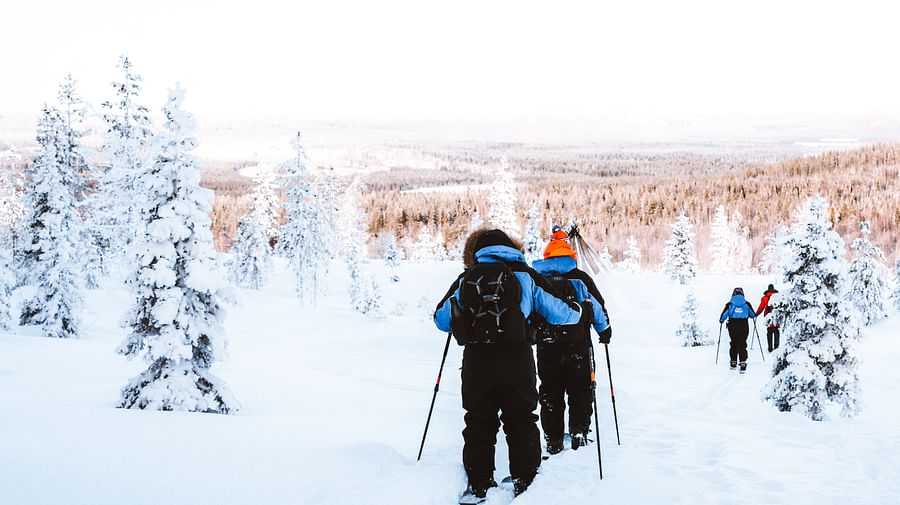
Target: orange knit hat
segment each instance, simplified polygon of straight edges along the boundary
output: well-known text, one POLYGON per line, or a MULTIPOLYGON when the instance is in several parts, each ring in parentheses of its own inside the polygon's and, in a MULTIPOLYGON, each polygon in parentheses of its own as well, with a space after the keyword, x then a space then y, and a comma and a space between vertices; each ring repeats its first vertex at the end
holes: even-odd
MULTIPOLYGON (((569 256, 573 258, 577 258, 576 253, 565 239, 555 239, 550 241, 546 247, 543 255, 545 259, 562 256, 569 256)), ((564 232, 556 232, 554 236, 558 233, 566 234, 564 232)))

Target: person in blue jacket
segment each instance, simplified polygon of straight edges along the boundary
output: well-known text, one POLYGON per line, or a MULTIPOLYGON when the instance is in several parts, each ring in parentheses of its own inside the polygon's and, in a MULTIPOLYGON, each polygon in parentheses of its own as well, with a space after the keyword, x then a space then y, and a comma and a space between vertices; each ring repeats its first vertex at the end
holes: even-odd
POLYGON ((576 450, 590 442, 589 436, 592 411, 590 346, 590 326, 598 333, 600 343, 609 344, 611 337, 611 328, 603 298, 593 281, 587 273, 577 268, 576 254, 567 241, 568 235, 561 227, 555 226, 549 243, 544 252, 544 259, 533 263, 534 268, 548 279, 560 293, 573 300, 591 300, 593 309, 592 319, 584 319, 577 324, 565 326, 547 324, 543 321, 538 321, 537 346, 537 364, 540 381, 539 398, 541 407, 540 416, 548 453, 552 455, 563 451, 564 421, 567 395, 569 412, 568 432, 571 436, 571 447, 576 450))
POLYGON ((749 332, 749 324, 748 319, 752 318, 755 324, 756 311, 745 298, 742 287, 735 287, 731 299, 726 304, 720 316, 720 325, 726 321, 730 339, 729 353, 730 357, 730 368, 735 369, 740 359, 740 371, 745 373, 747 366, 747 340, 749 332))
POLYGON ((522 321, 537 313, 553 324, 573 324, 579 321, 583 312, 591 310, 590 302, 572 303, 555 296, 548 282, 526 264, 521 244, 514 242, 504 231, 483 229, 474 231, 467 239, 464 252, 466 271, 456 279, 434 312, 434 324, 445 333, 456 329, 453 318, 462 319, 461 312, 470 309, 464 306, 466 284, 476 282, 467 278, 467 273, 501 264, 512 272, 519 289, 514 298, 519 301, 512 311, 517 324, 510 323, 511 319, 504 319, 503 341, 470 341, 465 344, 462 363, 462 400, 465 416, 463 463, 468 479, 467 493, 482 498, 497 482, 493 479, 496 438, 502 420, 509 451, 509 467, 516 495, 522 492, 532 483, 541 462, 540 435, 535 412, 538 402, 534 360, 527 328, 522 321))

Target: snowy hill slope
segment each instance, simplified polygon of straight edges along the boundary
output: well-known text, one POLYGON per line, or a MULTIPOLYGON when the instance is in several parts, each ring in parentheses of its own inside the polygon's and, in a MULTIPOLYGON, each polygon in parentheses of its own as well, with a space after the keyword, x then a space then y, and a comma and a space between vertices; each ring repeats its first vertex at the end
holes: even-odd
MULTIPOLYGON (((432 326, 427 315, 459 270, 456 264, 403 264, 400 284, 390 285, 382 275, 386 318, 371 321, 348 309, 344 268, 335 263, 330 291, 316 307, 298 306, 288 272, 280 262, 277 276, 263 292, 239 291, 239 304, 228 313, 229 357, 213 369, 227 381, 243 409, 235 416, 115 410, 119 389, 144 366, 114 354, 124 334, 117 324, 130 297, 115 281, 89 293, 83 340, 48 340, 23 327, 0 335, 0 504, 374 504, 451 505, 466 482, 460 462, 462 415, 459 387, 461 349, 452 344, 421 464, 415 459, 445 337, 432 326)), ((900 317, 894 316, 866 330, 862 350, 863 413, 856 419, 815 423, 797 415, 779 413, 758 399, 772 359, 762 364, 758 344, 750 351, 749 372, 742 376, 727 369, 727 334, 715 367, 715 347, 680 348, 674 335, 684 291, 656 274, 617 274, 601 283, 616 287, 607 292, 614 332, 610 351, 623 444, 616 446, 603 349, 598 345, 598 386, 604 477, 600 482, 595 449, 568 451, 545 462, 531 490, 514 501, 515 505, 622 503, 649 504, 893 504, 900 501, 900 409, 895 400, 900 392, 900 317)), ((770 279, 759 276, 702 276, 695 284, 703 323, 716 336, 718 315, 733 287, 741 284, 754 304, 770 279)), ((496 478, 506 476, 506 445, 500 435, 496 478)), ((507 504, 511 497, 493 490, 488 503, 507 504)))

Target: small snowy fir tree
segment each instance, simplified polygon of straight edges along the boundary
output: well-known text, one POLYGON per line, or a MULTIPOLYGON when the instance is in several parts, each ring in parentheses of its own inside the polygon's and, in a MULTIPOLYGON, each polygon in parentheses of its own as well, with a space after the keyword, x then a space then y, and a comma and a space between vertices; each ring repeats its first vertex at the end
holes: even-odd
POLYGON ((527 213, 527 219, 525 229, 524 245, 526 261, 530 263, 537 259, 541 259, 544 243, 540 229, 541 225, 541 218, 538 205, 535 201, 529 209, 527 213))
POLYGON ((254 289, 260 289, 264 284, 272 268, 272 255, 269 243, 270 221, 266 215, 265 200, 256 192, 251 203, 251 211, 239 221, 235 239, 232 247, 230 269, 230 278, 237 286, 254 289))
POLYGON ((711 345, 713 342, 708 332, 701 327, 698 321, 697 312, 698 305, 696 297, 693 291, 689 291, 685 300, 681 308, 681 321, 680 325, 676 331, 676 336, 683 347, 693 347, 698 346, 711 345))
POLYGON ((446 258, 446 252, 442 243, 442 236, 436 236, 432 234, 430 226, 425 222, 420 228, 418 238, 411 259, 415 262, 426 262, 442 260, 446 258), (442 250, 444 253, 442 258, 442 250))
POLYGON ((696 255, 693 241, 694 235, 692 230, 693 226, 688 219, 686 213, 681 212, 672 225, 672 235, 666 243, 663 265, 665 272, 669 278, 681 284, 686 284, 696 276, 696 255))
POLYGON ((716 210, 710 231, 710 243, 709 252, 711 260, 710 273, 717 274, 733 273, 731 270, 733 266, 732 251, 732 246, 734 239, 731 228, 729 225, 728 216, 724 205, 719 205, 716 210))
POLYGON ((24 301, 19 324, 40 326, 47 337, 78 338, 83 301, 80 289, 84 279, 78 243, 81 235, 81 219, 77 213, 78 202, 76 198, 77 178, 72 161, 72 142, 59 109, 45 106, 38 124, 37 141, 41 149, 28 170, 30 184, 24 195, 28 215, 26 221, 30 235, 23 247, 22 264, 19 271, 27 274, 29 283, 35 284, 36 288, 31 297, 24 301))
POLYGON ((22 182, 18 176, 15 164, 20 158, 13 148, 5 153, 0 153, 0 235, 4 234, 8 242, 4 245, 12 251, 18 249, 17 241, 23 234, 26 211, 21 192, 22 182))
POLYGON ((502 230, 511 236, 520 236, 520 231, 516 217, 516 189, 513 175, 509 170, 509 164, 506 157, 501 157, 500 168, 493 182, 492 189, 488 199, 489 207, 488 222, 492 227, 502 230))
POLYGON ((626 249, 624 253, 624 259, 618 264, 618 268, 624 272, 633 273, 639 273, 641 270, 641 260, 642 256, 636 240, 633 236, 629 236, 626 242, 626 249))
POLYGON ((895 260, 894 273, 894 288, 892 296, 893 300, 893 304, 896 311, 900 312, 900 256, 895 260))
POLYGON ((784 244, 791 231, 784 224, 778 222, 766 238, 766 244, 762 250, 759 268, 760 273, 767 274, 771 273, 780 274, 783 269, 782 265, 791 258, 791 250, 784 244))
POLYGON ((400 280, 397 270, 401 262, 404 258, 404 254, 402 249, 398 244, 395 236, 393 233, 389 233, 386 240, 386 244, 384 252, 384 261, 389 271, 390 281, 396 283, 400 280))
POLYGON ((102 103, 106 128, 102 149, 109 162, 109 168, 99 176, 100 188, 98 195, 101 205, 97 205, 98 212, 95 218, 95 227, 100 229, 111 259, 123 256, 127 247, 143 232, 138 227, 143 225, 143 217, 139 215, 142 196, 135 186, 135 182, 140 176, 151 150, 152 128, 148 109, 139 103, 143 78, 134 72, 131 60, 122 54, 119 59, 118 67, 121 71, 122 80, 111 84, 116 94, 116 99, 102 103))
POLYGON ((793 234, 786 242, 793 252, 792 259, 785 264, 784 283, 791 287, 782 294, 781 313, 784 344, 773 365, 772 377, 763 390, 762 397, 772 402, 778 410, 799 412, 814 420, 823 420, 826 416, 826 407, 829 402, 836 402, 842 409, 842 415, 850 417, 858 413, 860 393, 857 372, 856 346, 858 333, 851 303, 844 295, 846 264, 844 257, 844 241, 833 231, 827 217, 828 205, 823 197, 815 197, 808 201, 793 234))
POLYGON ((225 337, 223 328, 226 273, 219 263, 213 245, 210 216, 212 191, 200 187, 201 168, 190 152, 198 145, 192 134, 195 124, 193 116, 181 108, 185 92, 177 85, 164 107, 165 129, 157 139, 160 150, 148 168, 134 183, 143 194, 141 214, 146 217, 143 236, 135 245, 138 261, 130 282, 136 302, 125 320, 129 333, 118 351, 131 359, 143 352, 149 367, 122 389, 119 407, 155 410, 230 413, 237 409, 237 404, 224 382, 210 372, 211 365, 224 353, 225 337))
POLYGON ((884 253, 868 239, 872 229, 868 221, 863 221, 860 225, 861 237, 853 241, 852 248, 857 253, 850 264, 849 271, 850 288, 849 296, 858 310, 863 325, 868 326, 886 317, 887 269, 884 264, 886 260, 884 253))

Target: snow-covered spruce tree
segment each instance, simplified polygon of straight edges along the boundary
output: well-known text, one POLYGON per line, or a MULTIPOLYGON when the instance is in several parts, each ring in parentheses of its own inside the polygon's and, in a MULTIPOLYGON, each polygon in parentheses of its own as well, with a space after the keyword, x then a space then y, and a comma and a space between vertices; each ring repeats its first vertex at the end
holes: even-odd
POLYGON ((396 237, 393 233, 388 233, 384 252, 384 261, 389 271, 389 279, 394 283, 399 282, 400 278, 397 272, 397 269, 404 258, 404 252, 397 242, 396 237))
POLYGON ((364 212, 358 207, 358 200, 360 191, 359 180, 355 179, 347 189, 342 214, 343 248, 344 260, 350 275, 350 297, 351 305, 357 312, 374 317, 380 315, 380 290, 370 273, 365 270, 368 254, 368 241, 369 235, 364 212))
POLYGON ((531 205, 526 215, 527 218, 525 228, 524 237, 525 259, 530 263, 537 259, 541 259, 544 243, 540 229, 541 225, 541 218, 538 205, 536 202, 531 205))
POLYGON ((151 150, 152 126, 148 109, 139 102, 143 78, 134 72, 131 60, 122 54, 119 59, 118 67, 121 71, 121 81, 111 83, 116 95, 115 100, 103 102, 103 116, 106 126, 102 150, 110 165, 98 178, 100 186, 97 196, 102 204, 93 206, 97 209, 94 227, 100 229, 109 255, 112 259, 123 257, 126 249, 142 232, 138 227, 143 225, 143 217, 139 215, 142 196, 135 186, 135 182, 140 176, 151 150))
POLYGON ((724 205, 719 205, 716 209, 715 215, 711 224, 709 253, 711 259, 710 272, 714 274, 719 274, 732 273, 733 262, 732 255, 734 238, 732 235, 732 230, 729 224, 727 212, 724 205))
POLYGON ((599 254, 599 259, 601 266, 607 270, 611 270, 613 267, 613 258, 609 251, 608 246, 604 246, 599 254))
POLYGON ((685 212, 681 212, 672 225, 672 235, 666 243, 663 265, 665 272, 669 278, 681 284, 685 284, 696 276, 696 256, 693 239, 694 237, 693 226, 689 221, 685 212))
POLYGON ((852 248, 856 254, 849 267, 849 279, 850 283, 849 296, 858 310, 863 325, 868 326, 886 317, 887 269, 884 264, 886 260, 884 253, 868 239, 872 228, 867 220, 860 224, 861 237, 853 241, 852 248))
POLYGON ((894 273, 894 288, 892 296, 894 308, 900 313, 900 256, 895 260, 894 273))
POLYGON ((791 257, 791 250, 785 245, 785 241, 790 234, 790 230, 783 223, 779 222, 774 227, 767 237, 766 242, 761 254, 761 259, 758 268, 760 273, 767 274, 771 273, 780 274, 783 270, 782 265, 791 257))
POLYGON ((437 259, 435 253, 435 237, 431 234, 431 229, 428 223, 424 223, 420 228, 415 247, 412 254, 411 260, 415 262, 425 262, 434 261, 437 259))
POLYGON ((502 230, 510 235, 519 236, 520 232, 516 217, 516 189, 513 175, 509 170, 509 164, 506 157, 501 157, 501 165, 492 185, 492 190, 488 198, 489 207, 488 222, 492 227, 502 230))
POLYGON ((26 220, 28 232, 23 248, 22 263, 18 270, 36 289, 30 298, 23 301, 20 324, 41 326, 44 336, 60 338, 78 338, 83 301, 80 288, 84 279, 78 244, 82 222, 77 213, 76 186, 77 177, 71 164, 71 144, 62 113, 58 109, 45 106, 38 124, 37 141, 41 148, 28 169, 29 186, 23 195, 28 214, 26 220))
POLYGON ((272 256, 269 241, 269 223, 263 209, 256 206, 262 202, 256 201, 249 213, 240 219, 231 251, 230 278, 237 286, 259 290, 264 284, 272 268, 272 256))
POLYGON ((106 261, 106 241, 102 236, 102 231, 96 227, 95 217, 101 210, 94 207, 104 205, 101 199, 93 198, 94 177, 97 170, 90 161, 93 151, 84 146, 81 139, 90 134, 90 130, 84 126, 89 107, 78 94, 74 78, 69 73, 60 86, 58 97, 60 103, 62 122, 60 159, 73 175, 74 191, 75 197, 78 202, 78 213, 82 221, 79 231, 82 237, 76 243, 78 250, 75 256, 82 264, 80 271, 84 276, 86 288, 95 289, 99 284, 99 279, 107 273, 106 261))
POLYGON ((149 367, 122 389, 119 407, 131 408, 219 413, 232 413, 239 407, 224 382, 210 372, 210 367, 224 353, 225 339, 223 328, 226 273, 218 263, 213 245, 210 216, 212 191, 200 187, 201 168, 190 152, 196 148, 196 141, 192 134, 195 124, 193 116, 181 108, 185 90, 176 85, 163 108, 165 126, 157 140, 160 150, 144 172, 135 182, 136 188, 143 193, 141 214, 146 218, 142 236, 135 244, 138 262, 129 282, 136 300, 126 319, 129 334, 118 350, 130 359, 143 352, 149 367))
POLYGON ((16 284, 11 243, 11 239, 5 236, 4 230, 0 227, 0 330, 8 330, 12 325, 11 299, 13 290, 16 284))
POLYGON ((294 159, 284 165, 287 174, 284 207, 287 221, 282 227, 279 238, 279 250, 287 259, 295 274, 297 294, 303 303, 309 295, 316 304, 319 281, 323 276, 331 253, 323 246, 321 239, 330 233, 330 229, 325 229, 325 220, 321 215, 323 211, 316 193, 316 189, 309 175, 306 165, 308 160, 302 142, 301 133, 297 132, 292 142, 295 153, 294 159))
POLYGON ((729 225, 731 229, 730 233, 732 237, 732 249, 731 253, 733 265, 733 272, 740 273, 750 272, 752 269, 752 257, 753 253, 749 233, 749 228, 741 226, 742 215, 739 211, 735 211, 732 216, 729 225))
POLYGON ((262 214, 266 236, 269 238, 270 242, 277 243, 279 236, 280 223, 283 206, 276 192, 275 185, 271 177, 265 177, 257 180, 257 184, 254 193, 251 197, 253 207, 259 210, 262 214))
POLYGON ((698 303, 695 295, 693 291, 689 291, 681 308, 681 322, 675 334, 683 347, 690 347, 710 345, 714 342, 707 331, 701 328, 698 320, 697 313, 698 303))
POLYGON ((833 231, 827 217, 828 205, 823 197, 814 197, 807 202, 792 235, 786 241, 793 253, 792 258, 785 264, 784 281, 791 288, 782 293, 781 308, 783 349, 777 356, 772 369, 772 377, 762 392, 762 397, 772 402, 779 411, 797 411, 816 421, 825 419, 826 404, 834 401, 842 407, 842 415, 849 417, 858 413, 860 393, 857 370, 856 344, 859 336, 852 305, 845 297, 846 263, 844 259, 844 241, 833 231))
POLYGON ((629 236, 626 242, 626 249, 624 253, 624 259, 618 264, 618 268, 623 271, 631 273, 639 273, 641 270, 641 266, 640 261, 642 256, 636 240, 633 236, 629 236))

